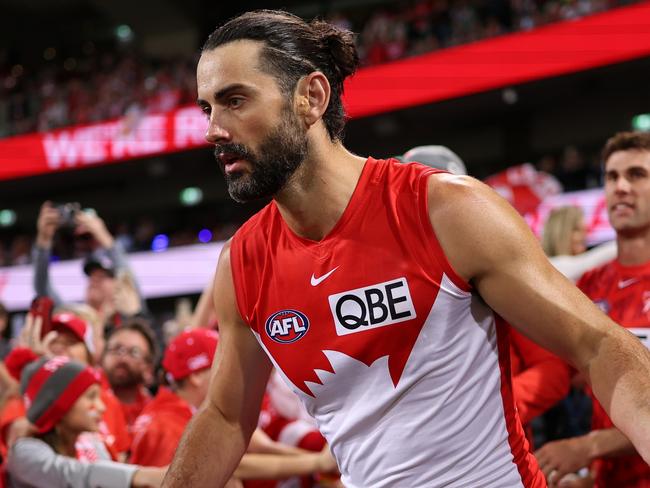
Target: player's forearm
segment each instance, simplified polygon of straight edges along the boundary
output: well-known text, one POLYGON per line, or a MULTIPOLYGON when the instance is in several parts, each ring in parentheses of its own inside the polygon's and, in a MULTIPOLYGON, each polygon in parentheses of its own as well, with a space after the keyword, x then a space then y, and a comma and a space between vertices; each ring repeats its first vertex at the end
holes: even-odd
POLYGON ((228 422, 215 406, 208 406, 201 409, 194 417, 186 429, 163 483, 163 488, 186 488, 192 486, 201 486, 222 487, 227 483, 245 451, 251 433, 246 433, 239 425, 228 422))
POLYGON ((584 441, 589 447, 591 460, 600 458, 615 457, 633 454, 636 452, 630 440, 617 428, 607 429, 595 430, 584 436, 583 437, 584 441))
POLYGON ((588 365, 586 371, 591 382, 594 393, 609 414, 613 422, 632 443, 646 461, 650 461, 650 378, 647 373, 650 368, 650 353, 635 337, 621 327, 616 327, 608 336, 600 341, 598 353, 588 365))

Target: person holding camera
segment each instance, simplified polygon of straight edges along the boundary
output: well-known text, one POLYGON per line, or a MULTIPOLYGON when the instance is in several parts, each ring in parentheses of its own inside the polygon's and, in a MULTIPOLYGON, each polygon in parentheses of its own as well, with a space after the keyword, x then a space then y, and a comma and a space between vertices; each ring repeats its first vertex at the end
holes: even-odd
POLYGON ((84 264, 84 272, 88 277, 85 302, 99 314, 100 323, 110 325, 115 322, 115 317, 121 315, 133 315, 146 312, 146 305, 134 277, 130 271, 124 250, 109 232, 103 220, 94 213, 81 211, 78 204, 67 204, 56 206, 47 200, 41 207, 37 223, 37 238, 33 249, 34 275, 34 285, 37 295, 51 297, 57 306, 62 304, 62 300, 51 284, 49 276, 49 265, 54 237, 58 229, 65 227, 73 227, 75 235, 90 234, 101 248, 87 258, 84 264))

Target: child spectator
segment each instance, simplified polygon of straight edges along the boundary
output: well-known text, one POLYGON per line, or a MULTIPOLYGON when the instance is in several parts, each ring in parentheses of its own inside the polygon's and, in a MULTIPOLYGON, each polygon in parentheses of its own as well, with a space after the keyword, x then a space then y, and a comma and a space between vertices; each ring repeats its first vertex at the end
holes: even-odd
MULTIPOLYGON (((160 486, 166 469, 146 468, 113 462, 102 444, 96 443, 93 447, 94 458, 89 460, 85 452, 80 452, 78 439, 87 432, 97 432, 105 407, 101 399, 98 374, 88 366, 65 357, 59 356, 50 359, 44 358, 27 366, 22 376, 21 387, 27 408, 27 419, 37 428, 37 434, 17 440, 10 450, 7 467, 10 487, 18 488, 39 487, 123 487, 160 486)), ((96 438, 88 437, 85 442, 93 443, 96 438)))
MULTIPOLYGON (((52 318, 52 331, 42 342, 40 338, 41 318, 33 319, 29 314, 23 332, 23 342, 32 353, 38 355, 62 355, 88 365, 93 365, 92 345, 93 347, 92 329, 84 320, 72 313, 56 313, 52 318)), ((99 425, 98 434, 106 449, 115 460, 124 460, 130 444, 130 438, 125 420, 119 402, 107 386, 100 391, 101 401, 107 406, 99 425)), ((24 418, 27 407, 19 396, 6 404, 0 415, 0 432, 6 445, 10 447, 15 436, 11 433, 18 427, 18 432, 26 432, 24 418)), ((14 352, 18 354, 26 348, 21 348, 14 352)), ((16 367, 14 375, 21 367, 16 367)), ((21 354, 26 358, 30 354, 21 354)))

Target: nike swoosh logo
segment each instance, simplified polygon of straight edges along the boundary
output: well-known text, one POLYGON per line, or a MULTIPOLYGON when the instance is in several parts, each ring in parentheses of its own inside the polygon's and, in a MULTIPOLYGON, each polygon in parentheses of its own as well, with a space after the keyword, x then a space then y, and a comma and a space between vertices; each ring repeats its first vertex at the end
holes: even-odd
POLYGON ((333 273, 337 270, 339 266, 336 267, 325 274, 317 278, 316 278, 314 274, 312 274, 310 282, 312 287, 313 286, 317 286, 325 280, 333 273))
POLYGON ((639 281, 639 279, 637 278, 630 278, 632 279, 623 280, 619 280, 618 283, 618 288, 621 289, 633 284, 639 281))

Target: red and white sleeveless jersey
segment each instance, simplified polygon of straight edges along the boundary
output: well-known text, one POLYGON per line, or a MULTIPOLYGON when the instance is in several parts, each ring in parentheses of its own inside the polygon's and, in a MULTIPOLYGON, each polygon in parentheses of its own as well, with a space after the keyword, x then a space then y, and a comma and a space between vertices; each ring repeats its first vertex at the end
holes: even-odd
MULTIPOLYGON (((617 323, 625 327, 638 337, 645 346, 650 348, 650 263, 636 266, 624 266, 615 260, 585 273, 578 282, 578 287, 617 323)), ((595 465, 597 473, 595 487, 600 488, 614 487, 637 488, 650 488, 650 468, 638 454, 596 460, 595 465)), ((613 423, 602 406, 592 394, 593 403, 592 430, 614 428, 613 423)))
POLYGON ((587 272, 578 281, 577 286, 596 304, 617 323, 629 329, 638 336, 646 346, 650 348, 650 341, 646 335, 650 326, 650 263, 634 266, 624 266, 615 260, 587 272))
POLYGON ((507 327, 451 268, 431 227, 427 209, 427 179, 435 171, 421 165, 369 159, 366 163, 352 198, 334 229, 319 243, 299 237, 288 228, 273 201, 243 226, 231 241, 231 263, 239 311, 287 383, 300 397, 330 445, 338 463, 344 485, 349 488, 388 487, 538 487, 547 486, 528 448, 511 396, 507 327))

